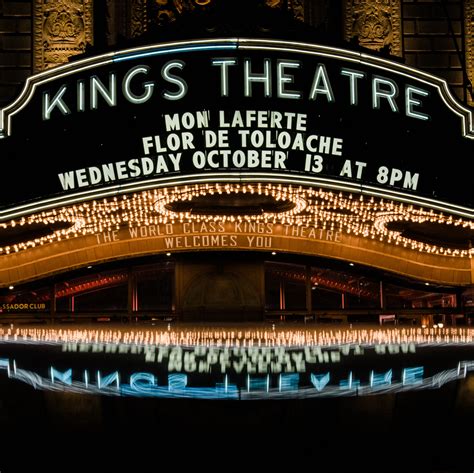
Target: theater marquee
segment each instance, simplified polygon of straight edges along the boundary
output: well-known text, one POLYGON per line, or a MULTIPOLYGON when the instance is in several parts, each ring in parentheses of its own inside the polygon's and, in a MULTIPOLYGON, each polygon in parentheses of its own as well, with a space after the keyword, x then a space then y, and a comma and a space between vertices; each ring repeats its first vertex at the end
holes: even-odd
POLYGON ((408 202, 472 218, 472 184, 470 174, 464 171, 466 157, 474 154, 474 132, 472 112, 455 101, 444 81, 428 74, 391 61, 357 52, 308 44, 266 40, 226 39, 162 44, 110 53, 68 64, 29 78, 18 100, 2 111, 0 124, 4 138, 1 142, 3 175, 8 176, 12 185, 3 186, 0 193, 1 216, 3 220, 63 204, 162 187, 209 182, 268 182, 321 187, 408 202))

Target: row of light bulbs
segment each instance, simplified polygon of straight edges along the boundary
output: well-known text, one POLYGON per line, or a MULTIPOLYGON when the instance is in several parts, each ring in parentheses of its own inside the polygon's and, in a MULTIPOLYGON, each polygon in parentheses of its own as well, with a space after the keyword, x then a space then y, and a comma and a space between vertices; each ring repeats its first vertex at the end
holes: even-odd
POLYGON ((400 246, 420 252, 456 257, 472 257, 474 249, 457 249, 421 242, 404 236, 399 232, 389 229, 389 223, 406 221, 420 224, 425 222, 474 229, 474 221, 455 217, 397 202, 318 189, 272 184, 212 184, 208 183, 150 190, 123 196, 91 201, 41 212, 0 224, 0 232, 6 232, 15 226, 69 224, 67 228, 58 229, 46 235, 0 247, 0 254, 6 255, 42 245, 73 238, 118 230, 123 226, 134 227, 195 221, 200 222, 255 222, 302 226, 312 226, 323 229, 332 230, 400 246), (281 212, 267 212, 257 215, 206 215, 171 211, 169 206, 176 202, 190 202, 201 196, 237 195, 248 194, 271 196, 276 202, 286 202, 292 204, 288 210, 281 212))
POLYGON ((199 327, 172 327, 168 324, 168 329, 132 330, 113 330, 74 328, 62 329, 16 328, 18 327, 0 328, 0 341, 19 341, 37 343, 123 344, 138 346, 235 347, 264 347, 349 346, 353 344, 369 346, 392 344, 439 345, 453 344, 460 345, 474 343, 474 329, 453 327, 447 328, 439 327, 383 328, 299 329, 292 329, 276 327, 251 327, 244 329, 237 327, 199 327))

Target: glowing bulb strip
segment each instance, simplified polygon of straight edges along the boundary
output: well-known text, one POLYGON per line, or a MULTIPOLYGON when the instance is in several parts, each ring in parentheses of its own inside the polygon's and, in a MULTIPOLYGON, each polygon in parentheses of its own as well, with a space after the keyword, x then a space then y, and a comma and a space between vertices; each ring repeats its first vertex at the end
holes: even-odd
POLYGON ((379 327, 369 328, 348 328, 327 329, 319 327, 315 328, 293 328, 286 326, 272 328, 268 326, 212 326, 206 327, 172 327, 168 329, 131 329, 123 328, 99 329, 81 326, 72 328, 0 327, 0 343, 46 344, 55 345, 70 343, 126 347, 168 347, 181 346, 187 348, 201 346, 221 348, 283 347, 287 348, 314 347, 323 347, 327 348, 359 346, 370 348, 374 348, 380 345, 404 345, 409 349, 412 343, 411 352, 417 347, 474 346, 474 328, 455 327, 431 328, 412 327, 394 328, 379 327))
POLYGON ((367 185, 364 185, 364 194, 371 195, 378 197, 385 198, 389 197, 393 199, 411 204, 423 206, 427 206, 431 208, 461 216, 468 218, 474 218, 474 210, 470 208, 438 201, 433 199, 421 196, 417 196, 416 199, 411 198, 407 199, 404 193, 393 190, 380 192, 379 188, 367 185))
POLYGON ((278 173, 255 173, 228 172, 224 173, 203 173, 171 177, 157 178, 144 181, 135 182, 86 191, 24 204, 6 209, 0 211, 0 223, 36 212, 49 210, 61 205, 73 205, 89 199, 97 199, 115 196, 120 196, 128 193, 169 186, 175 186, 200 183, 235 182, 266 182, 293 185, 316 186, 337 191, 360 193, 387 199, 392 199, 418 206, 427 206, 451 214, 467 218, 474 219, 474 210, 461 206, 419 196, 412 195, 401 192, 348 182, 335 179, 307 176, 300 176, 291 174, 285 175, 278 173))
POLYGON ((287 182, 267 183, 233 182, 228 178, 225 183, 200 183, 148 190, 132 194, 94 200, 32 214, 0 224, 0 231, 6 232, 15 226, 66 224, 70 226, 28 241, 19 241, 0 248, 0 255, 6 255, 61 240, 118 230, 123 227, 136 227, 180 222, 256 222, 298 226, 312 226, 323 229, 335 230, 347 234, 379 241, 430 254, 459 257, 472 257, 474 249, 460 249, 425 243, 402 236, 399 232, 388 230, 387 225, 392 222, 408 221, 421 224, 427 222, 474 230, 474 221, 421 208, 390 200, 381 200, 355 193, 338 193, 320 188, 287 185, 287 182), (279 212, 265 212, 261 214, 195 214, 189 211, 177 212, 169 210, 169 205, 178 202, 189 202, 201 196, 217 196, 221 194, 247 194, 266 195, 275 201, 292 202, 292 209, 279 212))
MULTIPOLYGON (((233 186, 216 184, 215 186, 202 186, 196 190, 196 192, 190 194, 187 187, 173 190, 172 192, 158 199, 154 205, 154 209, 161 215, 165 216, 171 220, 176 219, 199 220, 204 217, 201 215, 194 216, 190 211, 176 212, 167 209, 168 204, 179 202, 187 202, 192 203, 193 198, 209 195, 214 196, 236 194, 270 195, 278 201, 294 204, 291 209, 283 212, 275 212, 277 213, 266 212, 267 218, 282 218, 300 213, 306 209, 308 205, 307 201, 300 195, 289 188, 272 186, 271 184, 254 186, 240 185, 233 186)), ((233 215, 232 218, 239 219, 259 219, 261 216, 247 216, 233 215)), ((225 216, 220 215, 219 219, 225 221, 225 216)))

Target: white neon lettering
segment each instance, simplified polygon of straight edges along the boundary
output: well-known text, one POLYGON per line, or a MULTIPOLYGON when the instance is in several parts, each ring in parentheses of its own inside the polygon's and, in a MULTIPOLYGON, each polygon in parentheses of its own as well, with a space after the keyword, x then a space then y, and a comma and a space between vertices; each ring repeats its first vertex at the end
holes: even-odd
POLYGON ((382 98, 387 100, 393 112, 398 112, 398 108, 395 99, 398 95, 398 88, 397 84, 393 81, 389 79, 377 76, 374 76, 372 80, 372 105, 374 109, 381 109, 380 103, 382 98), (382 88, 380 86, 387 86, 389 90, 382 88))
POLYGON ((405 91, 405 95, 406 115, 410 117, 416 118, 422 120, 430 120, 430 115, 414 110, 414 106, 422 106, 423 104, 419 99, 414 97, 415 94, 422 97, 426 97, 429 96, 429 92, 425 90, 413 87, 414 86, 406 86, 405 91))
POLYGON ((171 73, 171 70, 176 68, 182 70, 184 69, 185 65, 184 61, 178 60, 173 60, 175 61, 170 61, 164 65, 161 71, 162 77, 167 81, 172 84, 177 86, 179 90, 172 92, 165 90, 162 95, 165 99, 170 100, 179 100, 183 98, 187 93, 188 87, 186 81, 182 78, 171 73))
POLYGON ((62 99, 67 89, 67 85, 63 85, 58 91, 55 95, 51 101, 50 100, 49 92, 43 93, 43 111, 42 115, 44 120, 50 119, 52 110, 57 106, 63 115, 67 115, 71 113, 70 109, 62 99))
POLYGON ((220 66, 220 70, 221 90, 221 97, 228 97, 229 93, 229 83, 228 70, 229 66, 237 65, 237 60, 233 58, 223 58, 221 59, 213 59, 211 62, 213 66, 220 66))
POLYGON ((80 113, 81 112, 85 111, 85 84, 83 80, 79 80, 77 83, 77 109, 80 113))
POLYGON ((285 90, 285 84, 292 84, 294 81, 294 77, 285 73, 285 68, 300 69, 302 64, 298 61, 278 60, 277 67, 277 94, 278 98, 296 99, 300 99, 302 95, 300 91, 285 90))
POLYGON ((152 81, 143 83, 144 93, 141 95, 137 95, 132 92, 130 87, 132 79, 138 74, 146 74, 150 71, 150 67, 141 65, 139 65, 129 70, 125 76, 122 83, 122 88, 123 94, 128 101, 134 104, 140 104, 144 103, 149 100, 153 93, 154 85, 155 85, 152 81))
POLYGON ((328 102, 334 102, 335 100, 334 96, 327 72, 326 68, 324 64, 318 64, 309 96, 309 100, 316 100, 317 95, 325 95, 328 102))
POLYGON ((271 97, 271 71, 270 64, 271 64, 269 59, 264 60, 264 73, 253 73, 251 70, 251 59, 244 59, 244 93, 245 97, 252 97, 252 83, 263 83, 264 87, 264 97, 271 97))
POLYGON ((350 97, 350 105, 358 105, 358 89, 357 85, 358 83, 358 79, 365 78, 365 73, 359 71, 348 69, 343 68, 341 71, 341 75, 349 77, 350 97))
POLYGON ((95 111, 98 107, 98 94, 102 97, 109 106, 116 106, 117 101, 116 84, 116 74, 112 72, 109 75, 109 88, 107 89, 100 79, 96 76, 90 76, 90 108, 95 111))

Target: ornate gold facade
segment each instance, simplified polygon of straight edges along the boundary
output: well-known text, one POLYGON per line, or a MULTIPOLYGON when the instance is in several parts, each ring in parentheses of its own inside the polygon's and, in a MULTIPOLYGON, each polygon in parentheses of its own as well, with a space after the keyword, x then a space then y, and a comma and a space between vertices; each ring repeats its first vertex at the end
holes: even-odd
POLYGON ((36 0, 34 7, 34 70, 38 72, 67 62, 69 57, 84 52, 87 44, 93 44, 93 23, 92 0, 36 0))
POLYGON ((401 35, 401 5, 400 0, 346 0, 345 5, 345 24, 344 33, 346 41, 356 41, 359 46, 378 51, 386 48, 393 55, 402 56, 401 35))
MULTIPOLYGON (((38 72, 67 62, 69 57, 84 52, 87 45, 93 45, 93 0, 35 0, 33 12, 34 37, 33 48, 33 71, 38 72)), ((366 48, 378 51, 386 49, 391 55, 403 56, 401 17, 401 0, 344 0, 344 38, 366 48)), ((158 25, 172 22, 186 12, 205 10, 215 5, 218 0, 128 0, 119 8, 110 0, 103 0, 106 5, 105 9, 110 14, 111 8, 122 16, 120 20, 126 27, 126 32, 118 32, 127 37, 137 37, 148 31, 152 25, 158 25)), ((464 7, 465 66, 471 89, 474 81, 474 0, 465 0, 464 7)), ((262 4, 272 8, 289 9, 296 20, 305 21, 305 11, 304 0, 260 0, 262 4)), ((470 105, 474 105, 472 92, 467 91, 467 100, 470 105)))
MULTIPOLYGON (((71 56, 83 53, 88 45, 93 45, 93 0, 36 0, 34 4, 34 41, 33 56, 34 72, 39 72, 66 63, 71 56)), ((128 0, 125 14, 128 19, 127 32, 126 36, 133 37, 138 37, 148 31, 151 25, 162 25, 176 20, 180 15, 197 10, 205 10, 214 4, 215 0, 128 0)), ((281 0, 265 0, 265 5, 274 8, 288 8, 297 20, 304 21, 304 0, 292 0, 285 2, 281 0)), ((106 9, 110 10, 108 0, 106 9)))
MULTIPOLYGON (((174 21, 182 14, 198 10, 205 10, 215 4, 216 0, 131 0, 130 5, 130 11, 131 25, 130 29, 131 37, 137 37, 147 31, 150 25, 163 25, 174 21)), ((298 0, 264 0, 265 5, 271 8, 288 8, 296 19, 304 21, 304 0, 298 0)))

